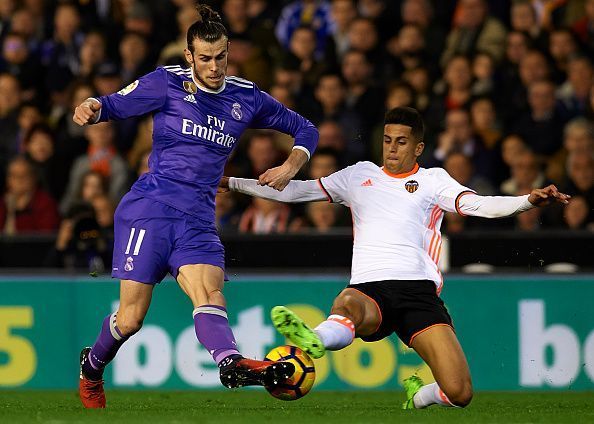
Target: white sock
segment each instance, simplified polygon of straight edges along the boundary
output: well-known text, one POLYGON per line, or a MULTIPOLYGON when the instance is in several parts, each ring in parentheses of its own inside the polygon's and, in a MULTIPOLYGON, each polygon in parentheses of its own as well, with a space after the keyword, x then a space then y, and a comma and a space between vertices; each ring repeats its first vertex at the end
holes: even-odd
POLYGON ((454 406, 440 388, 436 382, 429 384, 424 386, 414 395, 413 400, 415 408, 424 408, 428 406, 433 404, 437 404, 448 407, 452 407, 454 406))
POLYGON ((324 346, 328 350, 339 350, 351 344, 355 335, 355 327, 352 321, 345 317, 338 315, 330 315, 327 320, 318 325, 314 330, 321 340, 324 346))

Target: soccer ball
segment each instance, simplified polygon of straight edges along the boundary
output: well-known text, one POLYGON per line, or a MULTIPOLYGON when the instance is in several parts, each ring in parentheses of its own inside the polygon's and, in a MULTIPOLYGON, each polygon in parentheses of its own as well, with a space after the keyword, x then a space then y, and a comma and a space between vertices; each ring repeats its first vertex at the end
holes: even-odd
POLYGON ((295 373, 283 383, 272 388, 266 387, 270 394, 275 397, 282 400, 295 400, 304 396, 309 392, 313 385, 315 380, 315 368, 312 359, 303 351, 296 346, 285 345, 274 348, 266 355, 265 359, 271 361, 289 361, 295 365, 295 373))

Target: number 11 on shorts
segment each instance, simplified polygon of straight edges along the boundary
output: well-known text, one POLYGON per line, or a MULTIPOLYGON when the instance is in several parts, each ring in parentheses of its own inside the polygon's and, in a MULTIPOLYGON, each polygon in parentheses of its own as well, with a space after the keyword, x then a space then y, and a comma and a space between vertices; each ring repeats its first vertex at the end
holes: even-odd
MULTIPOLYGON (((134 245, 134 249, 132 255, 136 256, 138 255, 145 235, 146 231, 145 229, 139 229, 135 244, 134 245)), ((136 229, 135 227, 132 227, 130 233, 125 253, 126 255, 130 254, 130 250, 134 240, 135 239, 136 229)))

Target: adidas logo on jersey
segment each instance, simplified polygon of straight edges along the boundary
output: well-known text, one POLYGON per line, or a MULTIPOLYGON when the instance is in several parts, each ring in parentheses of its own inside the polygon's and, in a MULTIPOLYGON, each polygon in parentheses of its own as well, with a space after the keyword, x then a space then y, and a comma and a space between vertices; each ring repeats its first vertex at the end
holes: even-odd
POLYGON ((186 96, 185 95, 184 100, 189 102, 192 103, 197 104, 196 100, 193 94, 190 94, 186 96))
POLYGON ((361 186, 365 187, 370 186, 374 185, 373 184, 371 179, 368 179, 362 183, 361 186))

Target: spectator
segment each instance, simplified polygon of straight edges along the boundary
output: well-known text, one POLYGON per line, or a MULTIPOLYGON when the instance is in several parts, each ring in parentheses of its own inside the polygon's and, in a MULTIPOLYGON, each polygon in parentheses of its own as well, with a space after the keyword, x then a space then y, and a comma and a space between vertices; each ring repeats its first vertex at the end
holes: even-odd
POLYGON ((569 204, 565 206, 563 216, 565 224, 569 229, 576 230, 585 229, 594 230, 594 221, 589 220, 590 210, 590 206, 584 197, 580 196, 574 196, 571 200, 569 204))
POLYGON ((512 2, 510 13, 511 17, 511 30, 518 32, 523 33, 530 37, 532 44, 541 48, 547 45, 546 33, 542 29, 538 20, 535 8, 530 0, 517 0, 512 2))
POLYGON ((512 126, 515 120, 521 115, 525 113, 529 110, 528 97, 528 88, 532 83, 548 79, 550 72, 548 63, 544 55, 539 50, 528 50, 520 61, 518 70, 519 80, 515 83, 507 85, 507 90, 503 92, 500 102, 506 106, 504 110, 505 114, 504 118, 507 126, 512 126))
POLYGON ((428 58, 425 41, 422 30, 419 26, 411 24, 407 24, 400 29, 397 35, 391 38, 388 43, 387 48, 389 54, 390 64, 385 71, 387 76, 399 75, 406 70, 413 69, 423 66, 429 68, 433 74, 432 62, 428 58))
POLYGON ((511 178, 502 183, 500 190, 504 195, 511 195, 515 196, 530 192, 532 189, 545 186, 547 182, 544 175, 540 169, 540 165, 536 155, 528 150, 520 152, 518 155, 511 159, 511 178))
POLYGON ((383 72, 386 58, 385 57, 384 50, 380 48, 378 31, 372 19, 363 17, 356 17, 351 23, 348 30, 349 49, 358 51, 363 53, 374 66, 374 76, 380 77, 383 72))
POLYGON ((594 122, 588 120, 582 117, 580 117, 569 122, 564 129, 564 139, 563 143, 565 148, 569 155, 573 154, 580 155, 587 155, 594 152, 594 122))
POLYGON ((85 79, 89 79, 93 77, 99 65, 105 62, 107 57, 107 50, 106 41, 101 32, 96 31, 92 31, 85 34, 79 54, 79 60, 80 64, 78 70, 77 75, 85 79))
POLYGON ((25 137, 29 132, 33 126, 42 123, 44 118, 41 112, 38 107, 30 103, 23 103, 20 108, 17 119, 19 129, 18 134, 18 150, 21 151, 24 149, 24 141, 25 137))
POLYGON ((493 149, 501 139, 502 133, 497 118, 495 106, 490 98, 485 96, 486 97, 478 97, 472 101, 470 111, 473 130, 482 140, 486 148, 493 149))
POLYGON ((215 201, 215 221, 218 231, 237 231, 241 214, 237 206, 237 202, 233 193, 232 192, 219 194, 217 195, 215 201))
POLYGON ((488 53, 479 53, 473 58, 472 65, 472 72, 474 79, 471 88, 471 93, 475 96, 485 96, 494 94, 495 88, 495 64, 493 59, 488 53))
POLYGON ((478 52, 487 52, 498 62, 502 59, 504 50, 503 49, 506 32, 505 27, 495 18, 489 17, 488 13, 487 2, 484 0, 460 0, 458 3, 458 12, 456 16, 453 28, 447 36, 446 47, 441 57, 441 64, 444 65, 448 63, 452 57, 458 54, 467 55, 473 55, 478 52))
MULTIPOLYGON (((19 82, 13 75, 6 74, 0 74, 0 175, 4 176, 5 174, 8 161, 17 154, 21 149, 19 143, 18 111, 21 104, 21 91, 19 82)), ((0 179, 0 184, 4 181, 0 179)))
POLYGON ((49 91, 52 97, 52 102, 63 103, 64 91, 70 82, 77 73, 79 66, 79 54, 84 38, 83 34, 80 31, 80 15, 75 5, 71 3, 60 3, 56 8, 54 16, 54 28, 52 39, 44 42, 41 53, 42 63, 47 68, 46 79, 46 83, 49 91))
POLYGON ((570 154, 567 161, 568 177, 568 181, 565 189, 567 194, 574 196, 582 196, 588 205, 588 213, 586 221, 587 224, 594 223, 594 151, 587 154, 570 154))
POLYGON ((473 131, 471 126, 469 113, 463 109, 456 109, 448 112, 446 119, 446 125, 445 130, 439 136, 437 146, 433 153, 432 157, 426 159, 426 166, 442 166, 445 160, 449 154, 455 151, 461 152, 472 160, 478 174, 492 182, 497 180, 496 157, 494 152, 486 149, 482 141, 473 131))
POLYGON ((434 10, 429 0, 404 0, 401 4, 401 15, 403 24, 416 25, 423 33, 428 57, 438 57, 442 53, 446 37, 446 33, 440 25, 435 25, 434 19, 434 10))
POLYGON ((306 214, 305 219, 299 230, 308 229, 321 233, 326 233, 330 232, 339 225, 340 213, 340 206, 334 203, 326 202, 310 202, 305 206, 306 214))
POLYGON ((308 179, 318 179, 329 175, 339 170, 339 160, 337 152, 331 148, 324 148, 320 149, 317 149, 315 153, 310 160, 308 172, 308 179))
MULTIPOLYGON (((198 18, 198 12, 192 3, 179 9, 176 14, 176 19, 178 27, 178 35, 176 39, 168 43, 162 50, 158 59, 158 63, 162 65, 178 65, 185 66, 186 62, 182 53, 187 46, 187 41, 186 37, 188 29, 198 18)), ((228 73, 230 75, 234 75, 236 74, 228 73)))
POLYGON ((476 174, 472 162, 469 157, 460 152, 454 151, 449 154, 444 162, 444 168, 457 182, 466 187, 470 188, 476 192, 486 196, 495 195, 496 191, 490 182, 481 176, 476 174))
POLYGON ((94 88, 86 82, 82 82, 76 81, 69 86, 67 90, 67 98, 68 108, 66 108, 55 124, 56 132, 56 157, 59 162, 62 172, 68 173, 75 159, 86 151, 88 147, 88 143, 84 136, 84 128, 76 124, 72 119, 75 107, 81 103, 86 99, 94 95, 94 88))
POLYGON ((354 0, 332 0, 331 4, 330 15, 332 24, 331 28, 331 32, 326 40, 327 44, 325 57, 333 63, 339 63, 344 55, 350 49, 349 32, 349 28, 354 19, 357 17, 357 10, 354 0))
POLYGON ((289 48, 289 43, 294 31, 299 27, 303 25, 311 26, 316 34, 316 54, 322 55, 326 46, 326 40, 328 36, 332 31, 331 27, 332 23, 330 13, 330 6, 328 2, 323 0, 295 0, 283 8, 280 16, 277 22, 275 32, 277 39, 284 48, 289 48))
POLYGON ((574 36, 568 28, 558 28, 550 32, 549 39, 548 52, 553 60, 554 68, 554 72, 552 76, 555 83, 561 83, 566 79, 569 59, 573 56, 578 53, 578 47, 574 36))
POLYGON ((341 127, 347 139, 352 140, 361 134, 361 124, 359 118, 356 113, 349 109, 346 104, 346 89, 345 82, 339 74, 331 73, 327 73, 320 76, 315 87, 314 95, 316 103, 309 115, 312 117, 312 122, 316 125, 325 120, 332 120, 337 122, 341 127))
POLYGON ((341 67, 342 75, 347 84, 346 97, 346 102, 347 108, 360 117, 361 123, 361 131, 362 139, 365 143, 369 143, 371 132, 374 126, 383 115, 383 97, 378 87, 374 86, 372 82, 373 66, 364 53, 355 50, 351 50, 345 54, 341 67))
POLYGON ((61 267, 71 271, 84 270, 91 272, 103 273, 110 266, 112 253, 109 240, 113 235, 102 230, 95 215, 95 211, 90 203, 81 203, 74 206, 61 222, 54 247, 45 260, 46 266, 61 267))
POLYGON ((434 88, 435 96, 427 112, 428 130, 427 138, 429 143, 433 145, 436 132, 443 124, 447 112, 453 110, 468 107, 471 97, 472 71, 469 59, 462 55, 456 55, 449 60, 444 71, 443 79, 437 83, 434 88))
POLYGON ((291 36, 289 44, 289 51, 293 58, 299 62, 299 69, 302 75, 302 81, 310 87, 315 85, 320 76, 323 71, 325 66, 323 62, 319 61, 315 54, 316 50, 316 36, 315 32, 312 28, 305 26, 300 26, 294 30, 291 36))
POLYGON ((36 232, 52 232, 58 228, 59 218, 56 203, 52 197, 44 191, 39 189, 33 166, 23 157, 15 157, 8 166, 6 191, 0 202, 0 225, 1 233, 7 235, 36 232))
POLYGON ((127 186, 129 177, 127 164, 117 152, 114 147, 114 130, 110 122, 105 122, 85 127, 85 135, 89 142, 89 147, 87 153, 76 159, 72 168, 66 193, 61 203, 61 210, 65 213, 72 204, 78 191, 83 181, 83 176, 90 170, 96 171, 109 181, 109 196, 116 205, 128 188, 127 186))
POLYGON ((129 32, 124 35, 119 45, 119 51, 121 60, 120 73, 122 85, 127 85, 131 83, 141 76, 152 70, 148 63, 149 46, 146 39, 142 34, 129 32))
POLYGON ((41 22, 37 21, 29 8, 25 7, 21 7, 14 11, 11 17, 10 26, 10 31, 23 36, 27 44, 30 54, 38 55, 44 32, 43 28, 44 26, 41 22))
POLYGON ((30 52, 29 47, 24 36, 14 32, 6 35, 2 43, 2 60, 0 72, 4 73, 8 73, 14 76, 18 79, 22 89, 22 99, 25 101, 31 101, 42 92, 42 86, 38 72, 40 65, 35 55, 30 52))
POLYGON ((577 56, 568 60, 567 69, 567 80, 557 89, 556 96, 561 103, 563 119, 568 120, 584 114, 589 101, 590 94, 590 90, 594 82, 594 70, 591 61, 584 56, 577 56))
POLYGON ((4 37, 7 31, 10 26, 10 20, 13 13, 16 7, 16 0, 5 0, 0 3, 0 39, 4 37))
POLYGON ((528 88, 528 94, 529 112, 525 113, 519 117, 514 126, 514 132, 521 136, 535 153, 542 155, 550 155, 558 151, 562 144, 562 130, 564 123, 558 111, 555 106, 555 85, 549 81, 537 81, 530 84, 528 88))
POLYGON ((514 159, 523 153, 530 150, 522 138, 516 134, 511 134, 505 137, 504 137, 501 143, 501 157, 505 166, 510 170, 514 159))
POLYGON ((250 206, 245 210, 241 216, 239 224, 239 230, 241 233, 262 234, 285 233, 288 231, 291 223, 291 211, 288 205, 281 203, 261 198, 253 198, 250 206))
POLYGON ((402 76, 403 81, 409 84, 414 89, 415 95, 415 108, 425 115, 426 112, 429 106, 432 95, 431 91, 432 85, 432 80, 426 67, 418 67, 416 68, 405 71, 402 76))
POLYGON ((51 129, 44 124, 35 124, 27 134, 24 140, 24 148, 25 156, 33 165, 40 188, 49 194, 55 199, 60 199, 63 194, 67 181, 67 174, 58 169, 60 163, 56 160, 55 153, 55 137, 51 129))
POLYGON ((578 21, 573 24, 572 29, 581 42, 586 48, 591 58, 594 54, 594 0, 584 0, 584 15, 578 21))

